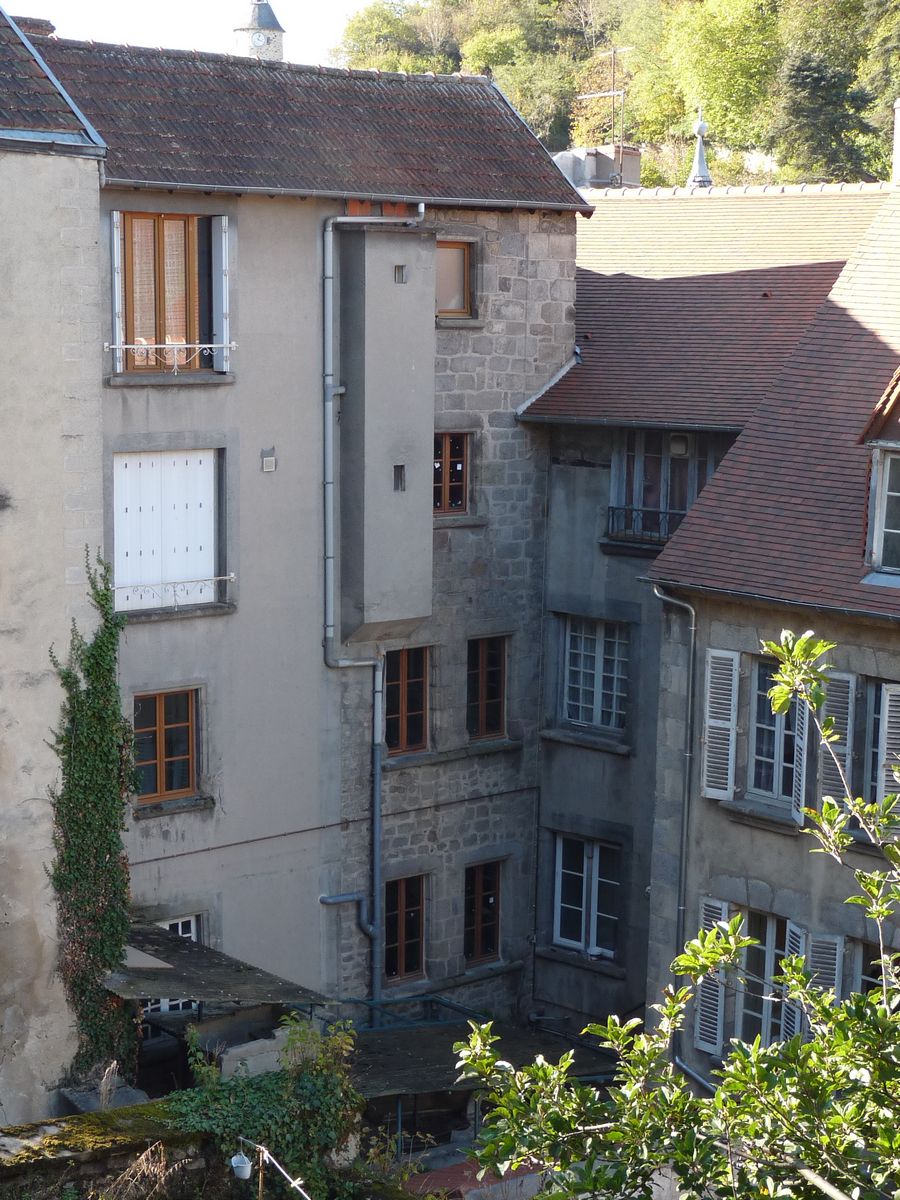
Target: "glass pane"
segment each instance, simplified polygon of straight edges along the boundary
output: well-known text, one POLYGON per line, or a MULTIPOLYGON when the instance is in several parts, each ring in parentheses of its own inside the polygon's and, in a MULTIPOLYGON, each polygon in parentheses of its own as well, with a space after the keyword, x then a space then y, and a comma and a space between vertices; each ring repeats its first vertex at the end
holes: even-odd
POLYGON ((886 498, 885 507, 885 526, 886 530, 896 531, 900 530, 900 495, 889 494, 886 498))
POLYGON ((413 974, 419 972, 421 968, 421 944, 419 940, 408 940, 404 946, 404 970, 405 974, 413 974))
POLYGON ((582 939, 582 915, 581 910, 574 910, 570 908, 561 908, 559 919, 559 936, 567 941, 580 943, 582 939))
POLYGON ((424 716, 420 714, 409 716, 407 723, 407 745, 410 747, 418 747, 424 745, 424 716))
POLYGON ((156 735, 154 731, 150 733, 143 733, 136 735, 134 742, 134 754, 136 763, 142 763, 156 759, 156 735))
POLYGON ((562 842, 562 871, 581 873, 583 868, 583 843, 575 839, 564 838, 562 842))
POLYGON ((157 768, 155 763, 148 763, 142 766, 138 766, 136 770, 138 785, 136 794, 141 795, 155 794, 157 791, 157 768))
POLYGON ((153 728, 156 722, 156 696, 152 697, 135 698, 133 723, 135 730, 153 728))
POLYGON ((385 666, 386 680, 388 684, 399 682, 400 678, 400 671, 401 653, 398 651, 391 651, 386 654, 385 659, 385 666))
POLYGON ((425 659, 425 648, 419 648, 407 650, 407 667, 408 679, 420 679, 424 678, 425 659))
POLYGON ((399 924, 398 915, 396 910, 386 915, 385 924, 385 935, 386 945, 396 945, 399 939, 399 924))
POLYGON ((393 749, 399 747, 400 743, 400 720, 399 716, 387 716, 385 723, 385 741, 389 749, 393 749))
POLYGON ((406 880, 406 895, 405 899, 407 908, 417 907, 421 904, 422 884, 422 877, 412 877, 406 880))
POLYGON ((397 976, 399 971, 398 946, 386 946, 385 951, 385 976, 388 978, 393 978, 397 976))
POLYGON ((164 737, 165 755, 168 758, 185 757, 189 755, 190 745, 189 728, 185 726, 176 726, 166 730, 164 737))
POLYGON ((390 881, 385 886, 385 912, 390 915, 397 912, 398 906, 399 888, 398 881, 390 881))
MULTIPOLYGON (((130 222, 131 236, 131 264, 130 293, 133 343, 137 345, 157 345, 156 314, 156 244, 155 235, 156 223, 154 219, 135 218, 130 222)), ((133 358, 137 366, 153 365, 155 359, 151 352, 136 351, 133 358)))
POLYGON ((900 493, 900 456, 896 455, 889 455, 889 466, 888 489, 891 492, 900 493))
POLYGON ((164 721, 166 725, 185 723, 189 720, 190 710, 190 693, 184 692, 166 694, 164 701, 164 721))
POLYGON ((595 944, 597 948, 614 953, 617 947, 617 933, 618 923, 614 918, 598 915, 596 922, 595 944))
POLYGON ((436 255, 436 309, 438 313, 466 314, 469 308, 466 274, 466 250, 464 246, 442 244, 438 243, 436 255))
MULTIPOLYGON (((163 221, 165 345, 184 345, 189 341, 186 258, 187 226, 185 219, 167 219, 163 221)), ((187 362, 185 354, 178 354, 176 359, 180 366, 187 362)))
POLYGON ((191 785, 189 759, 178 759, 165 764, 166 792, 188 790, 191 785))
POLYGON ((900 533, 885 532, 884 536, 882 554, 882 565, 893 569, 900 568, 900 533))
POLYGON ((561 877, 560 886, 561 903, 567 906, 581 908, 583 896, 583 876, 564 873, 561 877))

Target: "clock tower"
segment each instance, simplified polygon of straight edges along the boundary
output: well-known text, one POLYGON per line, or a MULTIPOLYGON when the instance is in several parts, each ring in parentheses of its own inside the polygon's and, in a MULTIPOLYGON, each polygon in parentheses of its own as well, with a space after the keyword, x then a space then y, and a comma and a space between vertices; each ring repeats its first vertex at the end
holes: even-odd
POLYGON ((284 61, 283 45, 284 31, 267 0, 252 0, 250 18, 248 24, 235 30, 236 40, 236 52, 241 55, 269 61, 284 61))

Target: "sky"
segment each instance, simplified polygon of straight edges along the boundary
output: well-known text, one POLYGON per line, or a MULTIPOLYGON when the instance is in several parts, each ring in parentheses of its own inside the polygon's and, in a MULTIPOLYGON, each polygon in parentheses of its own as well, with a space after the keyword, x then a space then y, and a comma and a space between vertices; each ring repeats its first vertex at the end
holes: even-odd
MULTIPOLYGON (((9 14, 48 18, 54 25, 59 37, 233 53, 235 49, 233 29, 248 22, 252 0, 151 0, 148 4, 134 0, 3 0, 3 6, 9 14)), ((364 5, 364 0, 270 0, 273 10, 285 31, 285 58, 293 62, 319 64, 332 62, 331 51, 340 41, 347 18, 364 5)))

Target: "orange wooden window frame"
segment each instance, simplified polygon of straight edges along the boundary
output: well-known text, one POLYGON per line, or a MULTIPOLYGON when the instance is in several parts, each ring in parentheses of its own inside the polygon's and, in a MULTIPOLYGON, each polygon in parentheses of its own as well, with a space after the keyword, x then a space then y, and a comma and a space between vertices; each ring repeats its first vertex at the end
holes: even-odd
POLYGON ((138 803, 154 802, 165 799, 177 798, 196 794, 197 773, 196 768, 196 716, 197 694, 196 689, 179 689, 179 690, 139 695, 134 696, 134 703, 155 701, 155 720, 153 725, 136 730, 136 734, 155 734, 155 757, 139 760, 135 757, 135 767, 154 763, 157 774, 157 790, 152 793, 137 793, 138 803), (182 755, 165 756, 165 734, 167 729, 181 728, 186 725, 188 729, 188 747, 189 785, 185 788, 169 790, 165 789, 165 769, 168 762, 183 761, 186 756, 182 755), (165 724, 165 701, 167 697, 185 695, 188 701, 188 718, 186 722, 181 721, 165 724))
POLYGON ((506 638, 501 636, 472 639, 469 643, 469 655, 473 645, 477 647, 478 660, 474 669, 467 664, 467 730, 471 740, 504 737, 506 720, 506 638), (500 654, 500 703, 499 729, 487 730, 487 719, 488 705, 487 692, 488 670, 487 660, 492 643, 498 643, 500 654), (477 720, 474 731, 470 724, 470 714, 477 705, 477 720), (473 678, 476 682, 477 696, 474 702, 471 697, 473 678))
POLYGON ((440 482, 433 482, 433 491, 434 501, 433 510, 436 515, 466 514, 468 507, 469 466, 469 435, 465 433, 452 432, 434 434, 434 457, 435 471, 439 466, 441 477, 440 482), (462 460, 462 485, 463 501, 460 507, 451 507, 450 494, 451 483, 459 486, 457 481, 452 480, 451 471, 452 463, 462 460), (453 438, 462 438, 462 456, 453 456, 451 452, 451 442, 453 438))
MULTIPOLYGON (((124 274, 123 287, 125 343, 135 345, 134 313, 134 239, 133 228, 135 220, 153 221, 154 231, 155 342, 160 345, 164 341, 166 324, 165 283, 165 223, 183 222, 185 226, 185 286, 186 340, 188 344, 197 344, 199 340, 199 266, 197 240, 197 216, 186 214, 128 212, 123 214, 122 227, 123 252, 122 257, 124 274)), ((166 361, 166 351, 155 351, 148 355, 148 362, 137 362, 139 351, 126 351, 126 371, 158 371, 172 365, 166 361)), ((179 366, 179 370, 193 370, 201 366, 199 358, 190 358, 179 366)), ((177 344, 173 344, 172 353, 177 352, 177 344)))
POLYGON ((466 868, 465 879, 464 910, 464 957, 466 962, 491 961, 500 957, 500 891, 501 861, 478 864, 466 868), (483 919, 483 905, 485 894, 495 896, 494 916, 493 923, 495 938, 495 946, 493 950, 484 951, 485 923, 483 919), (493 888, 485 889, 485 870, 491 867, 495 868, 495 882, 493 888), (466 952, 466 943, 471 932, 472 941, 471 952, 466 952), (472 905, 470 921, 469 903, 470 891, 470 880, 472 905))
POLYGON ((389 756, 426 749, 428 739, 428 647, 414 647, 388 652, 388 656, 399 655, 399 679, 394 682, 385 681, 385 719, 398 719, 398 738, 396 746, 388 743, 389 756), (411 684, 422 683, 422 709, 409 709, 409 691, 411 684), (409 717, 422 716, 422 736, 417 742, 410 741, 408 734, 409 717), (422 674, 410 675, 409 664, 410 653, 415 651, 422 652, 422 674), (391 707, 394 687, 399 702, 395 708, 391 707))
POLYGON ((442 309, 436 305, 436 313, 437 317, 461 318, 472 317, 474 308, 472 292, 471 267, 471 243, 463 241, 455 241, 439 239, 436 244, 438 249, 457 249, 463 252, 463 275, 465 299, 465 306, 461 309, 442 309))
POLYGON ((395 886, 397 890, 397 941, 388 943, 385 933, 385 960, 384 967, 385 977, 389 979, 414 978, 424 976, 425 892, 425 875, 419 875, 388 881, 385 885, 385 914, 388 910, 388 890, 395 886), (413 969, 407 969, 406 955, 407 939, 404 935, 407 913, 417 913, 417 937, 419 965, 413 969), (416 880, 419 885, 419 900, 417 904, 408 904, 407 899, 407 885, 416 880), (387 959, 389 951, 396 951, 397 959, 397 971, 391 975, 387 974, 387 959))

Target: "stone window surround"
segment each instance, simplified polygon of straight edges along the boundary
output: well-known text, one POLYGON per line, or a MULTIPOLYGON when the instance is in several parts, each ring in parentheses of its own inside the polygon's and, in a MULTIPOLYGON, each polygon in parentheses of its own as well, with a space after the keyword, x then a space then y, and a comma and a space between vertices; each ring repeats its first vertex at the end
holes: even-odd
POLYGON ((483 280, 483 264, 485 252, 485 230, 477 225, 464 225, 457 227, 439 223, 434 229, 436 241, 463 243, 469 246, 468 259, 468 276, 471 310, 468 315, 435 315, 436 329, 482 329, 485 323, 480 315, 484 293, 483 280))
POLYGON ((479 511, 479 501, 481 497, 481 467, 483 458, 484 420, 482 414, 463 410, 435 413, 434 434, 458 433, 467 435, 467 506, 464 512, 440 512, 434 514, 434 528, 482 527, 488 524, 487 516, 479 511))

